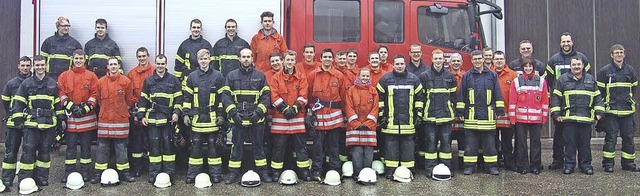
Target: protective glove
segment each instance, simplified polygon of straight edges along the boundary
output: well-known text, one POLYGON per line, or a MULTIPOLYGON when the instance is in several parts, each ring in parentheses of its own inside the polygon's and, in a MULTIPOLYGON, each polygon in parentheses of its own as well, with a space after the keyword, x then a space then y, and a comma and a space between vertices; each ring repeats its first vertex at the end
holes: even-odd
POLYGON ((186 127, 190 127, 191 125, 191 120, 189 116, 187 115, 186 114, 183 118, 183 123, 186 127))
POLYGON ((80 106, 82 109, 82 114, 84 115, 94 110, 94 106, 93 105, 86 102, 82 102, 80 105, 80 106))
POLYGON ((388 118, 386 117, 380 117, 378 121, 378 127, 386 128, 388 123, 388 118))
POLYGON ((414 117, 414 125, 416 126, 420 126, 424 124, 424 122, 421 117, 417 116, 419 117, 414 117))
POLYGON ((58 130, 65 131, 67 129, 67 125, 66 121, 59 121, 58 126, 58 130))
POLYGON ((69 111, 71 111, 73 107, 74 105, 75 107, 75 103, 74 103, 68 99, 65 99, 63 103, 64 108, 68 110, 69 111))
POLYGON ((253 124, 259 123, 258 122, 264 115, 261 111, 260 109, 258 109, 254 110, 251 114, 250 112, 249 121, 253 124))
POLYGON ((71 108, 71 112, 74 117, 78 117, 78 118, 83 116, 83 110, 81 106, 79 105, 73 105, 71 108))
POLYGON ((17 129, 23 129, 24 127, 24 118, 14 118, 13 120, 14 124, 14 128, 17 129))
POLYGON ((361 130, 368 130, 369 128, 364 124, 362 124, 356 129, 361 130))
POLYGON ((604 132, 606 131, 605 126, 604 118, 601 119, 596 121, 595 120, 595 124, 596 132, 604 132))
POLYGON ((295 117, 296 114, 297 116, 297 111, 296 113, 294 107, 286 107, 288 108, 284 110, 283 113, 286 119, 289 120, 295 117))
POLYGON ((228 114, 228 118, 233 120, 235 125, 242 125, 242 120, 244 117, 238 111, 237 113, 237 109, 231 109, 228 114))
POLYGON ((286 102, 283 101, 283 102, 276 106, 277 111, 278 111, 282 113, 284 113, 285 110, 289 107, 286 102))
POLYGON ((226 120, 223 116, 217 116, 216 120, 215 122, 216 126, 220 126, 224 124, 226 120))

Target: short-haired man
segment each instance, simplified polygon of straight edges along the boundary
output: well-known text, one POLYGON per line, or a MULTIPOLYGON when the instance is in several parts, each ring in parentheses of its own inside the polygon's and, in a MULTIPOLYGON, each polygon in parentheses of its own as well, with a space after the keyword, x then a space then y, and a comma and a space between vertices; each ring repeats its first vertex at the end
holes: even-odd
POLYGON ((143 85, 139 104, 138 115, 142 125, 147 127, 149 142, 149 177, 148 182, 154 184, 156 176, 160 173, 167 173, 170 177, 174 175, 175 166, 175 151, 171 142, 172 135, 175 131, 175 123, 177 123, 182 111, 182 107, 183 101, 181 81, 176 77, 167 72, 167 58, 161 54, 155 58, 156 68, 154 74, 145 79, 143 85))
POLYGON ((220 39, 215 43, 211 52, 211 64, 212 68, 221 72, 225 76, 230 72, 239 68, 240 68, 240 64, 238 56, 239 51, 243 48, 250 48, 249 44, 243 39, 238 36, 238 25, 235 19, 228 19, 225 23, 225 37, 220 39))
POLYGON ((524 70, 523 59, 528 58, 534 59, 535 63, 534 70, 535 74, 542 76, 545 72, 545 64, 541 61, 533 57, 533 46, 531 41, 526 39, 519 42, 519 52, 521 56, 519 58, 512 61, 508 64, 509 68, 510 68, 520 75, 524 73, 524 70))
POLYGON ((484 169, 493 175, 499 175, 497 152, 495 144, 495 131, 496 127, 495 116, 504 116, 504 103, 501 92, 497 74, 491 71, 484 64, 483 52, 476 50, 471 53, 473 68, 465 73, 461 80, 460 89, 458 96, 456 108, 456 117, 461 120, 464 120, 465 138, 465 142, 464 167, 463 174, 470 175, 476 172, 476 164, 478 160, 478 155, 479 143, 482 143, 483 155, 485 165, 484 169))
POLYGON ((77 49, 82 49, 82 45, 74 38, 69 35, 69 30, 71 26, 69 19, 63 16, 59 16, 55 22, 57 30, 54 34, 46 39, 42 44, 40 51, 42 56, 47 57, 46 64, 46 70, 49 74, 48 75, 57 81, 58 76, 63 72, 70 69, 72 64, 72 52, 77 49))
POLYGON ((250 48, 252 52, 252 58, 255 63, 257 69, 262 72, 267 72, 270 68, 269 59, 270 53, 284 53, 288 48, 286 44, 285 40, 277 31, 273 26, 275 22, 274 14, 269 11, 265 11, 260 15, 262 28, 253 36, 251 41, 250 48))
POLYGON ((615 44, 610 49, 610 54, 613 61, 606 65, 598 71, 597 78, 597 84, 601 93, 605 98, 604 100, 606 121, 598 123, 605 123, 605 143, 603 149, 603 160, 602 162, 605 172, 613 172, 615 153, 615 149, 618 134, 622 138, 621 159, 622 169, 636 172, 640 172, 640 169, 634 161, 636 156, 633 139, 635 131, 633 116, 636 111, 636 107, 634 99, 634 94, 638 84, 637 73, 633 67, 624 60, 625 56, 625 48, 620 44, 615 44))
POLYGON ((393 64, 388 62, 387 61, 389 54, 388 47, 385 45, 379 45, 377 49, 377 53, 379 54, 380 62, 380 67, 386 72, 390 72, 394 70, 393 64))
POLYGON ((4 185, 8 187, 12 186, 15 177, 17 165, 16 166, 17 156, 22 140, 24 124, 23 122, 16 122, 12 115, 14 112, 11 107, 11 100, 16 93, 18 88, 23 81, 31 75, 32 59, 26 56, 24 56, 19 59, 17 76, 9 80, 1 94, 3 107, 7 116, 6 121, 7 131, 6 129, 5 152, 2 164, 2 174, 1 178, 4 185))
MULTIPOLYGON (((511 124, 506 116, 499 116, 500 119, 495 120, 497 124, 496 135, 496 141, 501 144, 496 143, 496 147, 499 151, 498 155, 501 162, 503 162, 506 169, 515 171, 515 161, 513 144, 514 130, 511 126, 511 124)), ((504 52, 498 50, 493 55, 492 66, 489 68, 498 75, 498 79, 502 96, 506 105, 509 105, 509 92, 514 79, 519 75, 508 67, 505 63, 506 56, 505 56, 504 52)))
POLYGON ((386 169, 385 173, 387 179, 392 179, 396 167, 403 166, 413 170, 415 164, 415 125, 421 122, 419 112, 424 110, 424 92, 419 77, 406 71, 406 67, 405 58, 401 55, 396 55, 393 59, 393 71, 385 74, 380 80, 376 87, 379 95, 379 124, 385 137, 384 142, 384 154, 386 169))
MULTIPOLYGON (((358 73, 356 69, 355 71, 357 72, 351 72, 355 70, 353 69, 349 69, 348 64, 347 56, 347 52, 342 50, 336 53, 335 63, 336 67, 336 69, 340 71, 345 77, 345 79, 347 79, 349 84, 352 84, 355 80, 358 73)), ((351 85, 348 85, 347 89, 348 87, 351 85)))
POLYGON ((71 173, 76 171, 77 155, 77 144, 80 143, 81 152, 80 157, 80 172, 86 182, 90 179, 89 175, 91 160, 91 141, 95 132, 91 132, 98 128, 98 120, 94 109, 97 104, 97 89, 98 77, 92 72, 87 70, 85 66, 85 51, 78 49, 73 52, 73 61, 74 65, 72 69, 64 72, 59 77, 58 86, 60 90, 59 94, 62 105, 66 110, 66 112, 71 114, 67 119, 67 128, 65 138, 67 145, 65 160, 65 174, 62 179, 62 183, 66 183, 67 176, 71 173))
POLYGON ((482 49, 483 62, 484 66, 488 67, 490 68, 493 62, 493 49, 489 47, 486 47, 482 49))
MULTIPOLYGON (((581 59, 584 69, 583 71, 592 75, 594 71, 591 68, 588 58, 583 53, 576 51, 573 47, 572 35, 565 31, 560 38, 560 51, 552 56, 547 63, 546 70, 543 76, 548 83, 550 93, 554 91, 555 83, 561 76, 563 74, 571 72, 571 64, 570 59, 576 56, 581 59)), ((564 149, 563 132, 564 128, 561 126, 564 124, 559 121, 554 121, 553 146, 553 162, 548 168, 554 170, 563 168, 564 162, 563 158, 564 156, 564 149)))
POLYGON ((298 62, 295 66, 296 67, 296 71, 300 71, 304 73, 303 74, 307 75, 311 73, 313 71, 321 67, 322 63, 320 62, 315 61, 315 47, 312 43, 308 43, 304 45, 302 54, 303 56, 303 60, 302 62, 298 62))
MULTIPOLYGON (((88 57, 87 62, 87 70, 94 72, 98 78, 100 78, 107 74, 108 70, 107 66, 108 64, 108 59, 113 56, 122 61, 119 47, 116 42, 111 39, 107 33, 108 27, 107 20, 100 18, 95 21, 95 28, 96 32, 93 39, 89 40, 84 47, 88 57)), ((121 71, 123 73, 122 68, 121 71)))
POLYGON ((201 20, 197 19, 193 19, 190 23, 189 28, 191 35, 186 39, 182 42, 177 50, 176 59, 175 57, 174 75, 181 81, 185 80, 185 76, 189 75, 191 71, 197 69, 198 61, 197 52, 202 49, 212 50, 210 42, 203 38, 202 31, 203 26, 201 20))
POLYGON ((592 159, 590 143, 591 139, 592 124, 594 120, 599 120, 603 117, 605 110, 601 95, 596 83, 596 79, 590 74, 584 72, 583 62, 581 56, 574 56, 570 58, 570 72, 563 74, 557 81, 552 95, 550 112, 553 119, 563 123, 564 141, 564 174, 572 174, 577 164, 582 172, 588 175, 593 175, 592 159), (576 162, 576 149, 578 153, 578 162, 576 162))
MULTIPOLYGON (((408 72, 412 73, 417 76, 419 75, 428 69, 428 68, 423 62, 421 58, 423 53, 422 54, 421 46, 417 44, 411 44, 410 47, 409 56, 410 54, 410 61, 406 68, 408 72)), ((433 56, 433 51, 432 54, 433 56)))
POLYGON ((368 61, 369 63, 367 67, 370 71, 370 80, 371 84, 375 86, 378 82, 383 76, 383 75, 387 73, 382 67, 382 64, 380 58, 380 54, 376 52, 369 53, 369 57, 368 61))
POLYGON ((55 129, 62 130, 66 129, 66 115, 63 108, 60 104, 59 92, 56 81, 46 73, 46 60, 44 56, 37 54, 34 58, 34 74, 23 81, 12 99, 12 107, 14 123, 19 127, 23 122, 24 126, 24 130, 22 149, 23 149, 20 161, 20 170, 18 174, 19 182, 27 178, 34 178, 38 186, 48 186, 49 170, 51 166, 51 160, 50 153, 52 144, 54 140, 55 129))
MULTIPOLYGON (((462 69, 463 59, 462 55, 458 54, 460 53, 455 53, 450 56, 450 60, 449 71, 454 74, 455 77, 458 84, 457 83, 458 88, 460 85, 461 79, 464 74, 466 71, 462 69)), ((458 90, 459 92, 459 87, 458 90)))

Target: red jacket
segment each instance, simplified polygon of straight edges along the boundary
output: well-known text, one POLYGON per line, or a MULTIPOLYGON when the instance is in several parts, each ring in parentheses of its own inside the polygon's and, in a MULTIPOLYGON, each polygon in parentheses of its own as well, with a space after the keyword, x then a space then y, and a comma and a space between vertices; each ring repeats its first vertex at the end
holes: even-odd
POLYGON ((135 101, 135 97, 133 95, 133 87, 131 81, 126 77, 120 74, 112 75, 108 74, 105 76, 98 80, 97 90, 98 88, 97 97, 98 103, 103 106, 100 110, 98 128, 98 138, 127 138, 129 131, 129 116, 128 107, 135 101))
POLYGON ((308 75, 309 93, 309 106, 311 109, 318 100, 323 103, 324 107, 316 112, 317 117, 316 130, 329 130, 337 128, 344 124, 342 110, 344 107, 343 99, 346 94, 344 74, 335 69, 330 69, 326 71, 321 68, 312 72, 308 75))
POLYGON ((376 138, 376 124, 378 116, 378 105, 379 99, 376 88, 372 85, 365 86, 363 85, 354 85, 347 90, 345 111, 347 118, 346 146, 376 146, 377 143, 376 138), (358 129, 363 123, 367 127, 364 129, 358 129))
POLYGON ((537 124, 546 122, 548 117, 549 107, 549 103, 547 85, 546 81, 541 76, 535 75, 531 77, 523 75, 519 75, 514 81, 509 93, 510 101, 508 109, 510 121, 513 123, 533 123, 537 124))
MULTIPOLYGON (((58 78, 59 94, 61 101, 61 106, 66 107, 63 103, 70 101, 77 105, 85 102, 92 105, 95 109, 96 103, 98 78, 93 72, 89 71, 84 67, 79 68, 74 66, 73 68, 62 73, 58 78)), ((67 131, 72 132, 84 132, 97 129, 97 119, 95 110, 93 110, 81 117, 75 117, 72 115, 67 118, 67 131)), ((65 108, 70 112, 71 108, 65 108)))
POLYGON ((154 71, 155 71, 155 67, 149 63, 143 68, 139 65, 134 68, 130 70, 127 76, 130 81, 132 82, 133 88, 133 94, 135 102, 139 102, 143 84, 145 79, 149 76, 153 75, 154 71))
POLYGON ((299 62, 294 65, 296 71, 299 71, 306 75, 310 74, 311 72, 317 69, 323 65, 319 62, 314 61, 312 64, 307 64, 307 63, 303 61, 304 62, 299 62))
MULTIPOLYGON (((514 71, 509 68, 505 63, 503 70, 498 73, 498 78, 502 95, 504 100, 505 105, 508 105, 510 100, 509 97, 509 91, 510 87, 512 84, 514 79, 517 78, 518 74, 514 71)), ((495 66, 493 66, 489 69, 497 73, 495 69, 495 66)))
POLYGON ((308 102, 307 98, 308 90, 308 84, 307 79, 303 73, 299 72, 292 74, 286 74, 282 71, 275 74, 269 84, 271 89, 271 97, 272 105, 275 107, 279 105, 283 102, 292 107, 297 101, 302 107, 294 118, 287 120, 281 112, 273 110, 272 116, 273 116, 271 128, 271 133, 278 134, 290 134, 305 133, 305 125, 304 118, 307 111, 303 108, 308 102))
POLYGON ((376 70, 372 69, 371 64, 370 63, 367 67, 370 71, 371 83, 372 86, 376 86, 377 85, 379 81, 385 73, 387 73, 382 66, 382 64, 381 63, 379 69, 376 70))
POLYGON ((386 72, 390 72, 394 70, 393 65, 392 63, 384 62, 380 62, 380 68, 386 72))
POLYGON ((252 38, 250 45, 252 53, 253 60, 255 63, 257 69, 262 72, 265 72, 271 69, 270 62, 270 57, 271 53, 278 53, 282 54, 288 49, 284 39, 279 33, 274 30, 273 34, 266 36, 261 28, 252 38))
MULTIPOLYGON (((270 86, 272 86, 272 80, 274 75, 279 72, 283 72, 281 71, 276 71, 272 69, 269 70, 265 72, 264 73, 267 83, 270 86)), ((267 110, 266 122, 268 126, 271 126, 272 120, 272 116, 275 111, 274 108, 270 107, 268 107, 267 110)))
POLYGON ((356 79, 360 68, 356 67, 355 67, 352 69, 348 69, 348 67, 340 67, 336 66, 339 71, 344 75, 347 82, 347 89, 351 86, 352 86, 355 80, 356 79))

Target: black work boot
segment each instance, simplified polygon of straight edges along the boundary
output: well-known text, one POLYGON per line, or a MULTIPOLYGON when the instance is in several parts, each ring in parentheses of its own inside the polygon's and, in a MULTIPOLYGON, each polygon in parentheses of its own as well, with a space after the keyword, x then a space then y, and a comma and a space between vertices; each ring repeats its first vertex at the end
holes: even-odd
POLYGON ((101 178, 102 170, 96 170, 94 173, 94 174, 90 181, 93 185, 94 184, 100 183, 101 178))
POLYGON ((123 181, 130 182, 135 182, 135 178, 133 177, 128 169, 124 169, 126 170, 119 171, 121 172, 121 176, 120 177, 123 181))
POLYGON ((238 182, 239 178, 240 177, 238 172, 236 171, 229 171, 229 172, 226 179, 225 180, 225 184, 233 184, 238 182))
POLYGON ((300 178, 305 181, 310 181, 312 180, 309 172, 308 168, 304 169, 305 168, 301 169, 300 174, 300 178))
POLYGON ((269 174, 267 173, 269 173, 267 169, 263 169, 258 172, 260 177, 261 181, 267 183, 273 182, 273 180, 269 174))
POLYGON ((281 173, 281 170, 273 169, 272 170, 270 173, 270 176, 273 182, 277 182, 279 181, 279 177, 281 173))

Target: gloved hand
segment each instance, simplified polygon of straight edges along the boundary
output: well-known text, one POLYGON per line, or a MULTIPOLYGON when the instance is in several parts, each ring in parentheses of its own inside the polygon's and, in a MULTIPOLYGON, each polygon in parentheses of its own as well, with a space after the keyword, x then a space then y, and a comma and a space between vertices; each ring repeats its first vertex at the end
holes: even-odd
POLYGON ((238 111, 237 113, 237 109, 232 109, 228 114, 228 118, 233 120, 235 125, 240 125, 242 124, 242 120, 244 117, 238 111))
POLYGON ((14 128, 19 129, 23 129, 24 127, 24 118, 20 118, 21 117, 17 118, 14 118, 13 120, 14 124, 14 128))
POLYGON ((264 117, 264 113, 261 113, 263 112, 259 109, 254 110, 251 114, 250 112, 249 121, 253 124, 259 123, 258 122, 259 120, 264 117))
POLYGON ((283 102, 276 106, 277 111, 278 111, 282 113, 284 113, 285 110, 289 107, 286 102, 283 101, 283 102))
POLYGON ((290 119, 294 118, 297 113, 294 108, 295 107, 286 107, 288 108, 284 110, 283 113, 286 119, 290 120, 290 119))
POLYGON ((379 117, 378 123, 378 127, 385 128, 387 127, 388 122, 388 118, 386 117, 379 117))
POLYGON ((67 129, 67 125, 66 121, 59 121, 58 124, 58 130, 65 130, 67 129))
POLYGON ((94 106, 93 105, 86 102, 82 102, 80 105, 80 106, 82 109, 82 114, 84 115, 94 110, 94 106))
POLYGON ((63 102, 63 106, 66 110, 71 111, 73 106, 75 106, 75 103, 74 103, 68 99, 65 99, 63 102))
POLYGON ((416 126, 420 126, 424 124, 424 122, 421 117, 417 116, 415 117, 414 118, 414 125, 416 126))
POLYGON ((73 105, 71 108, 71 112, 74 117, 78 117, 78 118, 83 116, 83 110, 81 106, 79 105, 73 105))
POLYGON ((183 123, 186 127, 190 127, 191 125, 191 120, 189 116, 187 115, 186 114, 183 118, 183 123))
POLYGON ((604 119, 602 119, 595 121, 596 125, 595 123, 596 132, 604 132, 606 131, 605 126, 605 124, 604 119))
POLYGON ((369 130, 369 128, 364 124, 362 124, 356 129, 361 130, 369 130))
POLYGON ((226 120, 224 117, 225 116, 217 116, 215 123, 217 126, 220 126, 224 124, 226 120))

